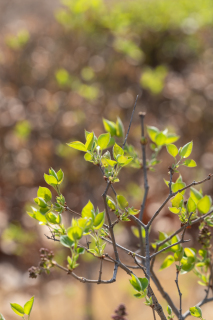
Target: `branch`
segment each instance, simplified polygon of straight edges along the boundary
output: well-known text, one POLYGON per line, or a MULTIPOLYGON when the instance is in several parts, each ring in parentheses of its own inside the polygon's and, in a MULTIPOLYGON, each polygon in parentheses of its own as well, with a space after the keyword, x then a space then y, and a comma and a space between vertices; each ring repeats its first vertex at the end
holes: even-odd
POLYGON ((141 208, 139 216, 139 220, 141 220, 142 222, 144 210, 147 197, 149 189, 148 181, 147 176, 146 156, 146 150, 145 145, 146 147, 146 142, 144 134, 144 121, 145 113, 141 112, 139 114, 141 121, 141 131, 142 135, 141 140, 142 153, 143 163, 144 183, 144 187, 145 191, 143 199, 141 206, 141 208))
MULTIPOLYGON (((198 307, 200 307, 205 304, 209 302, 213 301, 213 297, 209 298, 205 298, 202 300, 197 304, 195 305, 198 307)), ((188 311, 184 313, 182 317, 183 319, 183 320, 187 318, 190 314, 190 313, 189 309, 188 311)))
POLYGON ((131 125, 133 118, 134 113, 137 103, 137 102, 139 95, 137 95, 136 98, 133 109, 129 125, 126 136, 124 142, 122 146, 122 149, 124 149, 126 143, 129 133, 131 125))
POLYGON ((116 277, 118 268, 118 264, 115 263, 115 265, 113 273, 113 277, 109 280, 99 280, 101 279, 96 280, 88 279, 81 277, 77 276, 74 272, 60 265, 55 261, 52 261, 52 264, 64 271, 68 274, 72 276, 77 279, 77 280, 81 282, 86 283, 108 284, 112 283, 116 281, 116 277))
MULTIPOLYGON (((167 320, 166 316, 165 315, 162 307, 159 303, 150 285, 150 282, 148 286, 148 292, 147 294, 150 298, 152 295, 153 305, 153 310, 155 310, 158 314, 161 319, 162 320, 167 320)), ((148 277, 148 275, 145 268, 141 265, 140 265, 135 257, 134 258, 135 262, 143 271, 146 277, 148 277)))
POLYGON ((155 218, 157 217, 160 212, 166 204, 170 199, 170 198, 174 196, 174 194, 170 195, 169 194, 163 203, 155 213, 150 220, 147 225, 147 226, 151 227, 150 226, 155 218))
POLYGON ((191 239, 187 240, 184 240, 182 239, 177 242, 166 247, 161 250, 156 252, 150 256, 150 260, 151 259, 159 254, 172 247, 182 243, 189 242, 190 240, 191 239))
MULTIPOLYGON (((138 254, 130 250, 125 248, 126 247, 123 247, 120 245, 116 243, 116 246, 129 254, 134 255, 141 259, 144 259, 145 261, 145 257, 138 254)), ((111 244, 113 244, 112 241, 104 237, 100 236, 101 239, 111 244)))
POLYGON ((203 183, 209 180, 210 180, 213 175, 213 174, 210 174, 207 176, 208 177, 202 180, 197 182, 195 181, 192 182, 192 183, 181 189, 176 192, 172 193, 172 197, 176 195, 176 194, 181 192, 191 187, 192 186, 198 185, 203 183))
POLYGON ((176 278, 175 282, 178 290, 179 295, 180 303, 179 315, 178 316, 179 320, 183 320, 182 313, 182 294, 179 287, 178 278, 179 274, 179 270, 177 268, 176 274, 176 278))
POLYGON ((109 230, 112 241, 114 251, 116 260, 117 262, 121 261, 119 259, 119 257, 116 244, 115 239, 113 228, 110 217, 107 204, 106 198, 107 192, 111 184, 110 181, 107 185, 107 186, 103 194, 102 195, 104 202, 104 204, 106 212, 108 222, 109 226, 109 230))

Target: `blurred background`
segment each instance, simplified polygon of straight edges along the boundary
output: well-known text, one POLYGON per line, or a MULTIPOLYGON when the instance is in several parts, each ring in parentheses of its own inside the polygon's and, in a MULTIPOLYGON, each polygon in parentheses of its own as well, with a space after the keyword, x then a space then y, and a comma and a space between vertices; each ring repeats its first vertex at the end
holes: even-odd
MULTIPOLYGON (((99 208, 103 207, 101 196, 105 185, 99 171, 90 163, 84 161, 82 153, 69 148, 66 143, 75 140, 84 141, 84 130, 93 131, 98 135, 104 132, 102 117, 115 122, 118 115, 127 130, 136 94, 140 95, 129 137, 129 143, 133 144, 140 154, 140 123, 137 115, 139 111, 147 111, 146 124, 156 126, 161 130, 167 127, 182 137, 177 143, 178 148, 193 139, 194 145, 192 157, 197 161, 198 168, 180 169, 186 183, 201 179, 213 170, 213 8, 211 0, 186 1, 154 0, 109 1, 99 0, 9 0, 0 0, 0 162, 0 235, 0 312, 8 319, 17 319, 10 309, 9 302, 24 304, 31 296, 36 295, 31 320, 66 319, 85 320, 110 319, 113 312, 120 303, 125 303, 129 320, 152 319, 152 313, 141 301, 134 298, 127 276, 123 271, 119 271, 117 283, 105 286, 79 284, 61 271, 53 270, 50 275, 43 275, 36 279, 29 279, 27 269, 39 263, 39 247, 46 247, 54 250, 56 260, 65 266, 68 251, 55 243, 48 241, 44 235, 50 232, 25 214, 31 204, 39 186, 45 186, 43 176, 51 166, 56 170, 62 168, 65 174, 63 193, 70 208, 79 212, 89 199, 99 208)), ((160 155, 161 162, 154 172, 149 173, 150 190, 145 214, 147 220, 164 200, 168 190, 162 179, 168 179, 168 167, 173 161, 164 149, 160 155)), ((130 203, 137 209, 140 205, 143 194, 143 175, 138 169, 124 168, 121 173, 120 182, 116 185, 117 191, 127 196, 130 203)), ((198 302, 203 297, 204 287, 197 287, 197 278, 191 273, 180 278, 184 302, 184 310, 198 302)), ((165 208, 153 226, 151 235, 153 240, 158 237, 158 231, 170 232, 179 225, 179 221, 165 208)), ((128 223, 122 223, 117 228, 117 242, 133 250, 137 250, 137 239, 131 231, 128 223)), ((97 278, 99 265, 86 254, 76 273, 86 277, 97 278)), ((159 277, 176 302, 178 298, 175 285, 175 267, 159 272, 159 277)), ((190 246, 196 246, 197 229, 193 228, 188 236, 192 239, 190 246)), ((213 186, 211 181, 202 186, 205 193, 212 195, 213 186)), ((111 278, 112 271, 107 262, 104 266, 104 278, 111 278)), ((213 307, 207 304, 203 309, 203 316, 209 318, 213 307)), ((69 226, 71 216, 67 214, 66 219, 69 226)), ((156 264, 156 271, 161 263, 160 258, 156 264)), ((166 303, 160 298, 164 308, 166 303)), ((112 248, 106 247, 110 254, 112 248)), ((122 258, 127 261, 125 254, 122 258)))

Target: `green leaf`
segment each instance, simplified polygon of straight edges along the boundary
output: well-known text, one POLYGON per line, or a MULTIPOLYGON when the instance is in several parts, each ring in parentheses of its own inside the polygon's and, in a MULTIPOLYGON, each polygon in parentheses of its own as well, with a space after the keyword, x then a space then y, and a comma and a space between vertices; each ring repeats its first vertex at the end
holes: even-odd
POLYGON ((183 195, 181 193, 177 193, 173 199, 171 200, 172 206, 177 208, 182 207, 183 195))
POLYGON ((115 123, 111 121, 104 119, 103 118, 103 122, 105 130, 111 134, 111 136, 115 136, 116 135, 117 127, 115 123))
POLYGON ((169 267, 170 265, 174 263, 174 261, 175 261, 173 256, 172 255, 168 255, 170 256, 167 256, 165 260, 163 262, 160 268, 160 270, 162 270, 169 267))
POLYGON ((51 175, 44 174, 44 178, 47 184, 52 185, 57 185, 58 183, 57 179, 53 176, 51 175))
POLYGON ((87 162, 88 161, 92 162, 93 156, 91 153, 87 152, 84 156, 84 158, 87 162))
POLYGON ((77 240, 81 239, 82 235, 83 235, 83 231, 80 227, 76 226, 72 227, 74 226, 71 227, 67 229, 67 234, 69 238, 73 241, 77 241, 77 240))
POLYGON ((194 201, 196 204, 197 204, 200 199, 202 199, 203 196, 202 195, 199 191, 192 187, 190 189, 190 196, 194 201))
POLYGON ((155 143, 159 146, 161 146, 165 144, 166 140, 166 135, 165 135, 161 132, 159 133, 155 136, 155 143))
MULTIPOLYGON (((177 252, 175 251, 180 250, 181 246, 179 243, 178 245, 176 245, 170 248, 172 252, 177 252)), ((175 235, 171 240, 171 244, 177 243, 180 239, 179 239, 178 235, 175 235)))
POLYGON ((108 165, 112 167, 113 167, 118 163, 116 161, 109 159, 107 159, 103 157, 101 159, 102 163, 104 166, 108 166, 108 165))
POLYGON ((2 314, 0 314, 0 320, 6 320, 2 314))
POLYGON ((103 226, 104 222, 105 215, 104 212, 105 211, 98 213, 96 217, 95 218, 93 225, 94 229, 99 229, 103 226))
POLYGON ((120 118, 118 116, 116 123, 116 136, 119 137, 124 137, 124 127, 122 122, 120 118))
POLYGON ((147 126, 147 132, 150 138, 153 142, 155 142, 155 138, 156 136, 159 132, 159 131, 156 127, 152 126, 147 126))
POLYGON ((139 282, 140 280, 142 291, 143 291, 147 288, 149 283, 148 279, 144 277, 145 278, 138 278, 139 282))
POLYGON ((120 155, 124 155, 124 151, 120 146, 115 143, 114 147, 113 148, 113 155, 114 159, 117 159, 117 156, 120 155))
POLYGON ((116 205, 112 198, 109 196, 107 196, 106 200, 107 198, 107 204, 111 210, 115 210, 116 209, 116 205))
POLYGON ((50 168, 49 171, 49 175, 50 175, 56 178, 57 182, 58 180, 58 178, 56 173, 54 169, 52 168, 50 168))
POLYGON ((133 158, 132 157, 128 157, 128 158, 122 155, 121 156, 117 156, 117 160, 120 166, 123 166, 121 167, 128 165, 131 161, 132 163, 133 158))
POLYGON ((137 215, 140 211, 140 210, 132 208, 128 208, 128 213, 131 215, 137 215))
MULTIPOLYGON (((175 182, 177 183, 173 183, 172 186, 172 192, 174 193, 180 190, 186 186, 186 184, 182 182, 175 182)), ((186 193, 185 192, 185 190, 180 193, 182 194, 186 193)))
POLYGON ((36 203, 42 208, 46 208, 47 206, 47 204, 43 198, 34 198, 35 203, 36 203))
POLYGON ((86 147, 82 142, 78 141, 75 141, 67 144, 68 146, 78 150, 81 151, 87 152, 87 148, 86 147))
POLYGON ((124 208, 128 207, 128 202, 125 197, 121 195, 117 195, 116 197, 119 205, 121 209, 126 209, 124 208))
POLYGON ((24 308, 24 312, 26 315, 30 315, 33 305, 34 301, 34 295, 30 300, 25 303, 24 308))
POLYGON ((85 250, 84 248, 78 248, 77 251, 78 254, 84 254, 85 250))
POLYGON ((171 207, 169 207, 170 212, 174 213, 175 214, 179 214, 181 210, 181 208, 171 207))
POLYGON ((45 223, 47 222, 45 216, 36 209, 37 208, 31 207, 33 211, 33 213, 29 212, 27 212, 28 215, 33 218, 37 220, 38 221, 45 223))
POLYGON ((94 216, 94 208, 93 204, 89 201, 86 205, 82 210, 82 217, 85 218, 92 218, 93 221, 95 217, 94 216))
POLYGON ((52 212, 50 212, 46 214, 46 218, 48 222, 50 222, 52 224, 59 224, 61 222, 60 215, 58 216, 52 212))
POLYGON ((71 248, 69 247, 72 247, 74 245, 74 241, 73 241, 66 235, 62 235, 60 238, 60 242, 63 246, 71 248))
POLYGON ((192 141, 188 143, 181 148, 180 152, 180 156, 183 158, 187 158, 191 154, 193 146, 193 141, 192 141))
POLYGON ((174 253, 174 257, 175 261, 181 261, 182 257, 183 259, 184 249, 182 247, 174 253))
POLYGON ((168 315, 172 315, 172 310, 170 306, 168 304, 167 309, 168 315))
POLYGON ((46 202, 51 201, 52 197, 52 195, 51 191, 47 188, 43 187, 39 187, 38 191, 37 192, 37 197, 42 198, 46 201, 46 202))
POLYGON ((140 280, 137 278, 138 277, 132 274, 132 278, 133 279, 129 280, 131 285, 133 286, 133 288, 139 292, 142 291, 142 288, 140 280))
POLYGON ((178 152, 178 148, 173 144, 168 144, 166 147, 169 154, 175 158, 177 156, 178 152))
POLYGON ((187 202, 187 211, 190 213, 195 211, 197 207, 197 206, 194 200, 190 197, 187 202))
POLYGON ((165 144, 170 144, 175 142, 181 137, 176 135, 177 134, 169 133, 171 134, 167 134, 167 138, 166 139, 165 144))
POLYGON ((197 206, 198 210, 203 214, 204 214, 208 213, 211 207, 212 201, 211 197, 206 195, 207 196, 205 196, 201 199, 198 201, 197 206))
POLYGON ((18 315, 22 317, 23 317, 24 313, 24 308, 18 304, 16 303, 10 303, 12 310, 18 315))
POLYGON ((202 312, 201 308, 200 308, 196 306, 194 307, 192 307, 189 309, 192 316, 199 318, 202 318, 202 312))
POLYGON ((102 150, 107 148, 110 140, 110 133, 104 133, 106 134, 101 134, 98 139, 97 142, 97 144, 100 148, 102 150))
POLYGON ((64 178, 64 174, 62 170, 61 169, 57 172, 58 184, 61 184, 64 178))
POLYGON ((196 167, 197 165, 195 161, 191 159, 188 159, 184 161, 183 164, 184 165, 188 167, 196 167))
POLYGON ((93 145, 94 137, 94 133, 92 132, 88 134, 86 138, 85 148, 88 150, 91 150, 93 145))

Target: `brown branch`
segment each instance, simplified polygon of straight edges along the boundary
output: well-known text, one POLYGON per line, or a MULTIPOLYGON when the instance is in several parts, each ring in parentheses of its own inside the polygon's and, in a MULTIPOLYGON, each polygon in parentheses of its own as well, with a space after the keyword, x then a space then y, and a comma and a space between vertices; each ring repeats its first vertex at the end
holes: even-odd
POLYGON ((52 264, 64 271, 69 275, 73 276, 76 279, 81 282, 86 283, 107 284, 108 284, 112 283, 116 281, 117 272, 118 268, 118 264, 115 263, 115 265, 113 273, 113 277, 109 280, 102 280, 98 279, 98 280, 87 279, 83 277, 80 277, 77 275, 72 271, 60 265, 55 261, 52 261, 52 264))
POLYGON ((122 149, 124 149, 126 143, 129 133, 131 125, 133 118, 134 113, 137 103, 137 102, 139 95, 137 95, 136 98, 133 109, 129 125, 126 136, 124 142, 122 146, 122 149))
MULTIPOLYGON (((141 259, 145 260, 145 257, 142 256, 124 247, 123 247, 117 243, 116 242, 116 246, 129 254, 134 255, 141 259)), ((101 239, 111 244, 113 244, 112 241, 104 237, 100 236, 101 239)))
POLYGON ((181 189, 176 192, 172 193, 172 197, 176 195, 176 194, 181 192, 191 187, 192 186, 198 185, 203 183, 211 179, 211 178, 213 174, 210 174, 207 176, 208 177, 202 180, 197 182, 195 181, 192 182, 192 183, 181 189))
POLYGON ((180 290, 179 284, 178 281, 179 271, 177 268, 176 274, 176 278, 175 282, 178 290, 180 302, 180 307, 178 316, 179 320, 183 320, 182 313, 182 294, 180 290))

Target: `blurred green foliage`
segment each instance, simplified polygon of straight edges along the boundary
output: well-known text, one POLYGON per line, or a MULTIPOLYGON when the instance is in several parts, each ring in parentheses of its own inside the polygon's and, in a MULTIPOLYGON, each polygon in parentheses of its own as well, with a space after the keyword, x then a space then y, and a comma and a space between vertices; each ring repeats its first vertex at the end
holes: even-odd
MULTIPOLYGON (((56 18, 67 30, 72 31, 78 36, 86 36, 90 47, 96 50, 101 47, 111 46, 117 52, 127 57, 132 64, 144 66, 145 70, 141 70, 141 78, 140 83, 143 88, 150 90, 152 94, 158 94, 163 90, 166 73, 166 67, 160 64, 167 63, 177 55, 183 46, 187 46, 185 54, 192 55, 197 54, 202 44, 202 40, 193 35, 199 30, 204 27, 212 25, 212 3, 210 0, 191 2, 184 0, 176 2, 165 0, 140 1, 136 0, 122 2, 120 1, 116 2, 99 0, 88 1, 78 0, 62 0, 64 7, 56 12, 56 18), (153 69, 146 67, 150 65, 153 69), (156 56, 156 48, 158 51, 156 56)), ((97 98, 97 91, 92 87, 83 87, 79 84, 78 92, 84 97, 92 100, 97 98)), ((94 74, 86 69, 87 74, 82 70, 82 76, 85 82, 94 78, 94 74)), ((69 75, 64 73, 65 80, 61 80, 57 78, 59 84, 69 83, 69 75)))
POLYGON ((22 48, 29 40, 30 36, 28 30, 24 29, 23 29, 19 31, 18 32, 16 35, 12 35, 12 34, 7 36, 5 40, 6 44, 12 49, 16 50, 22 48))

